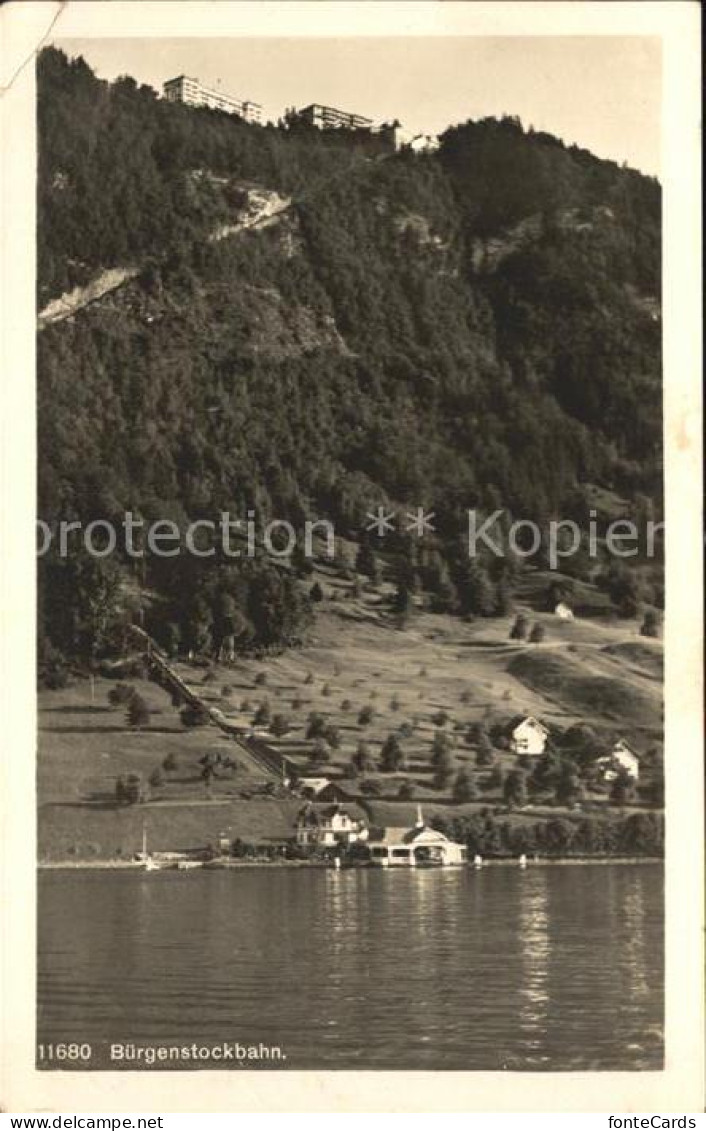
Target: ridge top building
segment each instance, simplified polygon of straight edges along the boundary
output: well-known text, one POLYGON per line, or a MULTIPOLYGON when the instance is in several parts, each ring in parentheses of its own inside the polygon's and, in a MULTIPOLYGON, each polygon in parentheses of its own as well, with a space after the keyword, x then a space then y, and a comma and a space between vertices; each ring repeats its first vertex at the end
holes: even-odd
POLYGON ((219 89, 206 86, 197 78, 181 75, 163 82, 163 97, 166 101, 183 103, 194 106, 204 106, 236 115, 251 123, 260 123, 262 116, 262 106, 254 101, 237 99, 233 96, 219 89))

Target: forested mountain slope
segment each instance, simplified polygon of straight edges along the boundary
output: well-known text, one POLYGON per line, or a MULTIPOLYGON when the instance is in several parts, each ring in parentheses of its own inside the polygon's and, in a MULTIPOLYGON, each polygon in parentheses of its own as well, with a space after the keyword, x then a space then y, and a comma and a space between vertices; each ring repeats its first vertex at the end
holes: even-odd
MULTIPOLYGON (((131 79, 99 82, 85 63, 48 48, 39 58, 39 182, 38 309, 114 268, 138 272, 123 285, 41 332, 38 339, 39 515, 46 520, 107 518, 120 523, 124 510, 180 521, 255 508, 262 518, 329 517, 343 535, 359 539, 366 512, 383 502, 434 509, 438 530, 429 577, 463 589, 461 540, 468 506, 538 520, 586 513, 597 486, 647 510, 661 507, 660 190, 657 182, 507 119, 470 122, 447 130, 437 155, 388 154, 367 136, 250 125, 218 112, 165 103, 131 79), (264 223, 248 223, 264 200, 281 202, 264 223)), ((164 616, 187 628, 228 596, 259 638, 267 638, 283 608, 297 606, 293 583, 257 563, 211 565, 181 560, 148 563, 140 581, 164 616)), ((45 629, 55 645, 70 650, 83 637, 94 588, 109 591, 108 563, 58 561, 50 555, 41 563, 45 629)))

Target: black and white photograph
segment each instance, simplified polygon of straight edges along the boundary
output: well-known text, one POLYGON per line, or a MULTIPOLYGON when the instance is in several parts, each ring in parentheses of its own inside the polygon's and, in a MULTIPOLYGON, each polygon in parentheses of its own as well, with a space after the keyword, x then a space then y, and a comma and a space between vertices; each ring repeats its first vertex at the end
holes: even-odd
POLYGON ((612 31, 550 30, 537 5, 343 4, 337 35, 334 4, 160 4, 159 28, 140 29, 137 5, 61 5, 30 61, 36 146, 33 343, 34 551, 35 655, 36 837, 12 848, 36 864, 34 1043, 34 1079, 112 1073, 114 1106, 122 1076, 159 1079, 165 1110, 172 1076, 207 1096, 209 1074, 228 1072, 235 1108, 240 1073, 367 1073, 432 1074, 442 1090, 459 1074, 495 1074, 495 1091, 539 1087, 553 1074, 593 1074, 595 1092, 616 1072, 637 1089, 675 1066, 665 1039, 665 829, 691 831, 669 800, 699 789, 698 705, 665 696, 672 593, 682 626, 682 685, 699 696, 698 652, 700 577, 683 628, 679 562, 695 565, 690 530, 671 521, 668 456, 673 447, 698 469, 698 412, 671 429, 666 398, 693 390, 698 373, 665 369, 669 311, 665 273, 666 40, 649 24, 650 5, 556 5, 556 9, 633 9, 612 31), (521 7, 517 22, 473 33, 474 9, 499 18, 521 7), (79 8, 126 13, 83 34, 79 8), (205 9, 201 25, 179 26, 180 9, 205 9))

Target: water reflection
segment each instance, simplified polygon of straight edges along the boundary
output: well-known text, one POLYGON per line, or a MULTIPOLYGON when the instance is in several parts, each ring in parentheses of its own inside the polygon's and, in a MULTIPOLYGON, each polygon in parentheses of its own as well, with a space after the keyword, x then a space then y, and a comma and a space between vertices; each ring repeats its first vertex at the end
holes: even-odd
POLYGON ((457 870, 243 870, 238 872, 127 874, 57 873, 40 877, 39 1024, 41 1040, 211 1040, 231 1037, 282 1044, 288 1051, 288 1067, 462 1069, 656 1067, 661 1061, 661 870, 612 867, 457 870))
POLYGON ((548 868, 539 868, 520 876, 518 884, 519 928, 521 947, 519 1006, 519 1026, 522 1033, 528 1037, 531 1048, 538 1048, 541 1043, 541 1036, 546 1027, 549 998, 548 986, 550 947, 548 904, 548 868))

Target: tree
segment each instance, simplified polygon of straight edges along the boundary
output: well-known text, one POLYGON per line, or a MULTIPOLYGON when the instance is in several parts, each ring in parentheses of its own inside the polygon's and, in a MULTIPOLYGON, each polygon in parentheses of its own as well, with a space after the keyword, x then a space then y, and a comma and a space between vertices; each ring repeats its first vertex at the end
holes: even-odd
POLYGON ((178 762, 176 754, 173 752, 169 752, 162 762, 162 768, 167 772, 174 772, 178 767, 178 762))
POLYGON ((322 734, 323 739, 331 749, 335 750, 339 748, 341 743, 340 732, 338 728, 333 723, 328 723, 325 728, 322 734))
POLYGON ((358 725, 364 727, 369 725, 373 721, 375 713, 373 708, 367 704, 360 711, 358 717, 358 725))
POLYGON ((541 793, 555 788, 561 774, 561 763, 555 752, 546 749, 544 754, 536 761, 529 780, 530 790, 534 793, 541 793))
POLYGON ((486 731, 482 729, 475 739, 476 755, 476 765, 480 768, 491 766, 495 758, 495 753, 490 739, 486 731))
POLYGON ((380 572, 378 562, 376 556, 368 542, 362 542, 356 556, 355 567, 356 571, 367 576, 374 583, 378 583, 380 579, 380 572))
POLYGON ((529 637, 530 643, 538 644, 543 642, 545 638, 545 629, 541 624, 535 623, 532 628, 529 637))
POLYGON ((527 637, 528 629, 528 624, 527 619, 523 614, 518 614, 510 631, 510 639, 517 640, 522 640, 527 637))
POLYGON ((652 609, 647 609, 640 629, 640 634, 645 637, 658 638, 660 630, 660 619, 656 610, 652 609))
POLYGON ((144 699, 138 694, 134 693, 128 702, 127 711, 127 722, 131 728, 139 730, 148 725, 150 720, 150 711, 148 706, 144 699))
POLYGON ((560 775, 556 787, 555 798, 558 804, 570 807, 580 800, 583 795, 583 786, 573 763, 567 760, 562 760, 560 775))
POLYGON ((331 760, 331 755, 330 749, 323 737, 318 737, 315 741, 310 756, 313 763, 325 763, 331 760))
POLYGON ((458 771, 455 779, 453 789, 453 798, 456 803, 464 803, 472 801, 476 799, 478 795, 474 777, 470 773, 467 768, 463 768, 458 771))
POLYGON ((133 772, 126 776, 124 789, 125 801, 129 804, 141 803, 147 799, 147 791, 140 774, 133 772))
POLYGON ((262 703, 258 706, 253 719, 253 725, 262 727, 269 726, 271 719, 271 707, 268 699, 264 699, 262 703))
POLYGON ((385 772, 396 772, 404 768, 405 762, 405 755, 399 737, 393 733, 388 736, 383 744, 381 751, 381 769, 385 772))
POLYGON ((504 800, 509 809, 524 807, 527 803, 527 776, 521 769, 514 769, 509 772, 504 782, 503 789, 503 794, 504 800))
POLYGON ((452 754, 454 746, 452 736, 442 730, 437 730, 432 741, 432 765, 436 770, 443 766, 451 766, 453 762, 452 754))
POLYGON ((135 694, 135 688, 129 684, 120 683, 115 687, 110 689, 108 693, 108 698, 109 704, 113 707, 126 706, 135 694))
POLYGON ((312 602, 319 603, 323 601, 324 597, 324 593, 322 587, 318 581, 311 586, 309 595, 312 602))
POLYGON ((149 786, 156 788, 161 787, 164 783, 164 776, 162 768, 158 766, 153 769, 149 777, 149 786))
POLYGON ((626 773, 621 771, 613 782, 610 793, 610 799, 611 803, 617 806, 622 807, 628 804, 634 800, 635 790, 634 780, 626 773))
POLYGON ((118 803, 126 803, 128 799, 125 781, 121 775, 116 779, 115 786, 115 798, 118 803))
POLYGON ((496 596, 493 584, 484 566, 474 559, 464 564, 460 572, 457 584, 459 599, 462 612, 482 616, 491 616, 495 612, 496 604, 496 596))
POLYGON ((356 750, 352 760, 354 765, 360 773, 371 772, 375 767, 375 762, 369 747, 367 743, 362 740, 358 742, 356 750))
POLYGON ((326 720, 322 714, 315 712, 309 714, 305 737, 308 739, 315 739, 324 736, 326 728, 326 720))
POLYGON ((291 728, 289 719, 282 713, 274 715, 270 724, 270 732, 276 737, 282 737, 288 733, 291 728))

